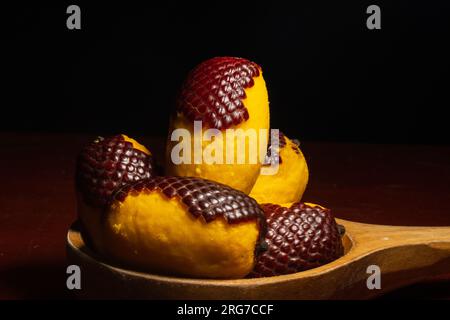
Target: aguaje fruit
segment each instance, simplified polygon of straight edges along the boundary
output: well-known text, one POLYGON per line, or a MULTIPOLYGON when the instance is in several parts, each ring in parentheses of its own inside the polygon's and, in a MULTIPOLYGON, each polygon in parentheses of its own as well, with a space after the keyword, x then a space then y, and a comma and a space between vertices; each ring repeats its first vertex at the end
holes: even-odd
POLYGON ((116 189, 128 183, 150 178, 153 176, 153 163, 150 151, 136 141, 124 135, 116 135, 106 138, 100 137, 95 140, 84 147, 77 159, 76 174, 76 182, 78 209, 78 214, 87 236, 94 247, 100 246, 100 237, 98 236, 101 232, 100 217, 105 208, 109 204, 111 196, 116 189))
POLYGON ((271 152, 271 146, 269 146, 268 154, 270 154, 265 165, 270 166, 274 160, 274 157, 278 156, 279 165, 278 172, 272 175, 266 175, 260 174, 249 195, 254 198, 259 203, 267 203, 280 204, 300 201, 307 184, 309 175, 306 160, 299 147, 299 145, 280 132, 279 137, 279 156, 271 152))
POLYGON ((188 277, 227 279, 281 275, 306 270, 331 262, 343 254, 341 235, 344 229, 337 225, 330 211, 320 206, 299 202, 308 183, 308 167, 298 144, 280 133, 279 137, 280 147, 279 154, 274 155, 272 146, 268 148, 270 121, 268 95, 261 67, 247 59, 232 57, 218 57, 203 62, 191 71, 182 85, 170 123, 170 128, 166 149, 166 176, 157 176, 150 151, 136 141, 124 135, 96 139, 84 148, 77 159, 76 180, 79 219, 83 227, 83 237, 91 247, 107 261, 139 271, 188 277), (260 174, 262 168, 273 167, 274 162, 279 162, 279 171, 273 175, 260 174))
POLYGON ((144 271, 193 277, 216 278, 241 278, 247 275, 253 268, 258 255, 264 245, 265 229, 264 213, 255 200, 236 190, 222 184, 194 177, 157 177, 124 186, 115 193, 109 210, 105 213, 102 254, 119 263, 144 271))
POLYGON ((261 206, 264 211, 266 216, 267 228, 266 241, 269 249, 260 255, 254 269, 249 275, 249 277, 263 277, 287 274, 306 270, 320 266, 335 260, 343 255, 343 246, 340 231, 329 209, 315 205, 297 202, 290 205, 284 206, 273 204, 265 204, 261 206))
POLYGON ((261 67, 255 63, 242 58, 228 57, 218 57, 203 62, 191 71, 183 84, 176 103, 176 109, 171 118, 166 157, 166 168, 168 175, 201 177, 207 179, 223 183, 248 194, 253 186, 258 176, 262 161, 260 155, 266 153, 269 125, 269 108, 268 95, 261 67), (188 140, 179 141, 178 136, 181 130, 189 135, 188 140), (200 130, 195 130, 194 121, 201 121, 200 130))

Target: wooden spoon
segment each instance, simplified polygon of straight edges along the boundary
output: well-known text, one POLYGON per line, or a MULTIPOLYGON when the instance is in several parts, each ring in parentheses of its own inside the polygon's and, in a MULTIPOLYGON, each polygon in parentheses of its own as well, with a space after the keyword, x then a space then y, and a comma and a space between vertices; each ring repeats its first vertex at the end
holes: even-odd
POLYGON ((435 275, 450 274, 450 227, 413 227, 374 225, 336 219, 338 223, 345 226, 346 233, 343 239, 345 250, 345 255, 332 263, 310 270, 288 275, 263 278, 230 280, 191 279, 157 275, 127 270, 106 263, 86 246, 81 234, 75 224, 68 230, 67 243, 68 257, 71 264, 79 265, 81 269, 82 289, 78 291, 81 298, 158 299, 363 299, 372 297, 406 285, 422 281, 435 275), (381 271, 381 289, 367 289, 367 279, 371 274, 366 272, 370 265, 377 265, 381 271))

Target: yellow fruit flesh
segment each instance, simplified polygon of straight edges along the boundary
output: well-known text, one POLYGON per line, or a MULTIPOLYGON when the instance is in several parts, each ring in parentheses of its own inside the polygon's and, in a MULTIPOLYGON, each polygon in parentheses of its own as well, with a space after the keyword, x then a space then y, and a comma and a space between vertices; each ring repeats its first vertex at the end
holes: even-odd
POLYGON ((300 201, 307 184, 309 175, 306 161, 301 151, 297 154, 291 147, 298 148, 290 139, 286 137, 286 145, 280 151, 280 156, 282 160, 279 166, 278 172, 274 175, 260 175, 249 195, 259 203, 270 203, 279 204, 300 201))
MULTIPOLYGON (((255 84, 250 88, 245 89, 246 97, 242 102, 249 112, 249 119, 232 128, 233 129, 241 129, 245 131, 249 129, 256 130, 256 145, 249 145, 249 139, 245 139, 245 159, 244 163, 238 163, 238 157, 242 156, 243 152, 238 152, 238 138, 234 138, 234 156, 232 164, 227 164, 225 156, 227 148, 227 141, 225 135, 225 131, 221 131, 222 136, 215 139, 214 143, 222 146, 223 162, 220 164, 216 163, 212 164, 208 163, 194 164, 194 143, 191 141, 191 164, 174 164, 171 159, 171 150, 179 141, 170 141, 170 135, 174 129, 185 128, 190 132, 192 139, 194 138, 193 122, 188 120, 181 114, 176 115, 172 120, 167 147, 166 160, 166 169, 168 175, 181 176, 190 176, 199 177, 222 183, 248 194, 256 181, 261 165, 259 157, 260 150, 263 155, 268 144, 260 143, 259 134, 259 129, 267 129, 266 139, 268 138, 269 122, 269 108, 268 95, 264 79, 261 72, 260 76, 253 78, 255 84), (256 163, 251 163, 249 155, 251 149, 256 150, 256 163)), ((212 143, 211 141, 203 141, 201 153, 212 143)), ((208 128, 204 127, 203 132, 208 128)), ((200 135, 196 137, 200 140, 200 135)))
POLYGON ((141 151, 148 155, 151 155, 151 152, 144 146, 139 143, 135 140, 123 134, 122 133, 122 137, 123 137, 125 141, 132 143, 134 149, 140 150, 141 151))
MULTIPOLYGON (((304 202, 304 204, 314 208, 314 207, 318 207, 322 209, 326 209, 326 208, 320 205, 314 203, 304 202)), ((294 203, 299 202, 297 201, 295 202, 291 202, 278 204, 282 207, 290 208, 294 203)))
MULTIPOLYGON (((84 202, 83 198, 81 193, 77 192, 77 209, 78 215, 82 223, 85 230, 91 241, 91 245, 93 246, 95 250, 99 250, 102 246, 102 238, 101 236, 102 228, 100 220, 101 219, 102 209, 90 206, 84 202)), ((135 140, 123 134, 121 134, 125 141, 131 142, 134 148, 143 152, 148 155, 151 155, 151 152, 144 146, 139 143, 135 140)))
POLYGON ((209 223, 205 222, 203 218, 195 218, 188 212, 186 206, 180 202, 178 198, 168 199, 157 191, 145 192, 138 195, 129 195, 124 202, 114 204, 109 212, 104 226, 103 253, 112 258, 127 265, 132 265, 142 270, 194 277, 219 278, 241 278, 247 275, 252 269, 254 265, 254 252, 259 233, 259 226, 257 220, 233 224, 228 224, 221 216, 209 223))
POLYGON ((307 205, 313 207, 318 207, 322 209, 326 209, 327 208, 320 205, 312 203, 306 202, 304 203, 307 205))

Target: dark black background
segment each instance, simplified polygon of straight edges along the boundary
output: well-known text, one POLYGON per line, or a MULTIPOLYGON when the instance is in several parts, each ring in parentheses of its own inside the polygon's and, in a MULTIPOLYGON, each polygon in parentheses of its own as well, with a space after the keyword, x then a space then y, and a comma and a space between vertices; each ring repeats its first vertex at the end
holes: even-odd
POLYGON ((121 132, 143 135, 166 135, 169 112, 178 88, 187 72, 204 59, 224 55, 240 56, 253 60, 262 66, 269 91, 273 126, 301 139, 402 143, 449 143, 447 110, 450 105, 449 75, 450 1, 316 1, 287 4, 277 1, 248 3, 244 6, 234 2, 218 1, 207 6, 169 2, 165 5, 121 3, 64 3, 53 5, 41 2, 20 5, 3 13, 13 19, 4 50, 9 54, 5 62, 7 69, 6 97, 2 107, 2 131, 33 131, 107 133, 121 132), (66 29, 66 9, 68 4, 79 4, 82 12, 82 30, 66 29), (371 4, 380 5, 382 13, 382 30, 366 29, 366 7, 371 4))

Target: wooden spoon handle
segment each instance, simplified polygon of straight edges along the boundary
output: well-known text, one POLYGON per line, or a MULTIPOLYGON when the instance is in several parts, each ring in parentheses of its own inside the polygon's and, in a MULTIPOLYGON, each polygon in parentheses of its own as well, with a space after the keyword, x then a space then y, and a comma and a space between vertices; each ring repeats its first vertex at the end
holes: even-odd
POLYGON ((339 223, 343 224, 352 238, 359 243, 363 243, 365 248, 369 250, 377 248, 402 246, 411 245, 426 245, 444 250, 450 250, 450 227, 415 227, 397 226, 375 225, 351 222, 337 219, 339 223))
MULTIPOLYGON (((400 287, 425 280, 431 277, 450 273, 450 227, 413 227, 374 225, 358 223, 337 219, 337 222, 345 226, 347 235, 344 239, 348 251, 343 257, 328 265, 323 266, 327 274, 327 284, 331 279, 338 279, 334 285, 334 292, 329 295, 335 298, 365 298, 381 294, 400 287), (366 284, 369 275, 367 269, 374 265, 380 268, 381 276, 381 284, 382 290, 369 290, 366 284)), ((314 274, 320 272, 320 269, 310 271, 314 274)))

